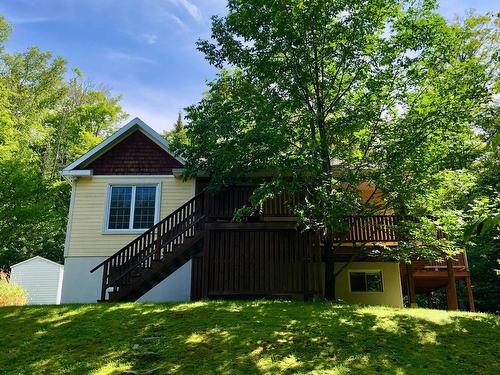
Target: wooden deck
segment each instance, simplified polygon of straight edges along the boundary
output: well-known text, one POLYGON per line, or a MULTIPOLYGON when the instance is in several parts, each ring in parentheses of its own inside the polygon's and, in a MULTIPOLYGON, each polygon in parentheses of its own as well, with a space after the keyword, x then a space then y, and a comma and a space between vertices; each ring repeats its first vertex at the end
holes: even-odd
MULTIPOLYGON (((427 293, 447 286, 448 282, 448 267, 446 261, 439 262, 419 260, 414 260, 408 268, 406 264, 401 264, 400 269, 401 277, 403 281, 403 289, 406 293, 409 284, 405 281, 410 271, 414 279, 416 293, 427 293)), ((461 253, 452 262, 456 279, 464 279, 469 276, 468 268, 465 254, 461 253)))
POLYGON ((468 303, 468 307, 470 311, 475 311, 469 271, 467 261, 467 257, 465 253, 457 254, 456 259, 438 262, 434 261, 415 260, 410 264, 400 264, 400 271, 403 294, 408 297, 410 303, 414 303, 416 298, 415 294, 425 294, 429 297, 431 293, 439 289, 445 289, 446 291, 449 309, 457 309, 456 282, 460 280, 465 281, 468 303))
MULTIPOLYGON (((316 233, 297 231, 295 221, 286 203, 294 198, 284 194, 268 201, 243 223, 232 223, 232 218, 236 210, 246 205, 255 187, 251 186, 237 186, 218 192, 203 191, 94 269, 103 267, 102 299, 132 300, 144 293, 192 258, 191 295, 193 300, 204 298, 234 298, 276 296, 301 296, 306 299, 312 296, 323 296, 325 281, 324 250, 316 233)), ((415 218, 390 215, 379 215, 367 218, 345 217, 347 231, 337 234, 334 240, 344 256, 362 251, 362 246, 397 245, 398 233, 393 229, 403 220, 415 220, 415 218)), ((415 261, 410 268, 401 266, 402 288, 414 298, 414 294, 452 285, 451 279, 462 278, 470 279, 465 255, 460 255, 453 264, 451 277, 447 263, 415 261)))

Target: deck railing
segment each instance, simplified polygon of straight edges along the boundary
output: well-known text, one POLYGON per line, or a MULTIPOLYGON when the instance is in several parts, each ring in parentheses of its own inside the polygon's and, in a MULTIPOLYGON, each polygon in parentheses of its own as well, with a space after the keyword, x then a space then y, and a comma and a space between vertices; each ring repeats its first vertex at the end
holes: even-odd
POLYGON ((396 242, 398 235, 394 229, 403 218, 402 216, 388 215, 377 215, 371 217, 363 218, 351 216, 346 218, 348 228, 349 228, 347 232, 338 235, 334 237, 334 241, 347 242, 396 242))
MULTIPOLYGON (((418 270, 421 268, 428 270, 438 270, 447 269, 447 263, 444 259, 443 261, 427 261, 421 265, 417 262, 413 262, 415 263, 413 267, 414 270, 418 270)), ((465 253, 461 253, 456 255, 452 262, 453 267, 460 270, 460 269, 467 270, 467 264, 466 257, 465 253)))
POLYGON ((237 209, 241 208, 246 205, 248 205, 249 199, 255 189, 255 186, 234 186, 223 190, 214 192, 210 191, 206 191, 205 198, 204 214, 207 218, 222 219, 231 219, 237 209))
MULTIPOLYGON (((348 216, 345 223, 346 231, 338 234, 333 241, 358 242, 397 242, 400 236, 395 228, 403 221, 417 221, 417 218, 413 216, 391 215, 376 215, 368 217, 364 217, 348 216)), ((256 186, 248 185, 246 186, 233 186, 221 191, 215 192, 206 192, 204 214, 207 218, 218 219, 224 219, 231 220, 237 209, 249 204, 249 200, 256 186)), ((284 192, 274 197, 267 199, 261 206, 260 211, 253 215, 267 218, 273 218, 279 221, 280 219, 294 216, 289 207, 297 203, 296 196, 288 192, 284 192)), ((444 236, 442 232, 438 230, 437 235, 439 237, 444 236)))
MULTIPOLYGON (((345 218, 346 222, 347 231, 339 234, 334 237, 334 241, 339 242, 394 242, 401 241, 402 234, 397 230, 398 225, 405 221, 408 222, 417 222, 419 217, 407 215, 373 215, 375 216, 366 217, 348 216, 345 218)), ((437 229, 436 234, 437 238, 443 238, 445 235, 441 229, 437 229)))

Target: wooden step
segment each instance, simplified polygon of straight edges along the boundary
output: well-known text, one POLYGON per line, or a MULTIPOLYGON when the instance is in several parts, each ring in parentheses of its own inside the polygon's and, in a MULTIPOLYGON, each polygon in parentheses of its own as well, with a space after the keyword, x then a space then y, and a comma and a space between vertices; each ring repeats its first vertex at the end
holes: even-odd
POLYGON ((186 241, 182 244, 176 247, 176 251, 165 255, 162 259, 153 261, 153 266, 149 269, 141 269, 141 277, 131 279, 129 284, 121 286, 117 296, 113 295, 113 300, 126 301, 135 301, 173 273, 191 259, 193 255, 199 252, 202 247, 203 232, 199 231, 196 235, 186 241))
POLYGON ((119 291, 110 291, 112 292, 108 292, 108 300, 106 301, 113 302, 120 301, 121 299, 121 292, 119 291))

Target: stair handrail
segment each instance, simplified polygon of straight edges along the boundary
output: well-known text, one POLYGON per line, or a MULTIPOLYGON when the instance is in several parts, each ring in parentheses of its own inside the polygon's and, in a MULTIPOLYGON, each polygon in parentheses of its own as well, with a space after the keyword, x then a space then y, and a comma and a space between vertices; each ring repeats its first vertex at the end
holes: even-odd
MULTIPOLYGON (((141 258, 135 259, 133 263, 125 263, 129 266, 121 274, 109 281, 107 287, 109 287, 117 283, 130 273, 137 268, 143 263, 149 260, 154 254, 154 252, 150 252, 141 258)), ((206 216, 202 216, 195 220, 192 224, 185 228, 182 232, 178 233, 170 239, 165 242, 162 247, 166 246, 177 239, 179 237, 197 224, 203 221, 206 216)))
MULTIPOLYGON (((112 262, 112 260, 116 259, 126 252, 132 246, 140 241, 145 238, 152 233, 159 227, 165 223, 184 209, 189 205, 204 195, 204 191, 202 191, 189 200, 150 228, 146 231, 123 247, 115 253, 97 265, 90 271, 92 273, 101 267, 112 262)), ((124 265, 128 260, 137 256, 145 251, 146 247, 127 259, 121 264, 124 265)), ((170 231, 174 228, 168 228, 162 236, 166 235, 170 231)), ((178 225, 179 223, 175 224, 178 225)))

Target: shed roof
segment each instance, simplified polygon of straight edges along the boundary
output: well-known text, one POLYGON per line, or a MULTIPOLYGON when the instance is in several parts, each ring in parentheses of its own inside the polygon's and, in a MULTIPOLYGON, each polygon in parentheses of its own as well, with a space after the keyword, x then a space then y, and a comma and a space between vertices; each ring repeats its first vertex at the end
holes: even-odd
POLYGON ((13 268, 21 265, 32 261, 36 259, 39 259, 44 261, 48 263, 56 265, 62 268, 64 268, 64 266, 58 263, 45 258, 40 256, 35 256, 31 258, 30 258, 18 263, 11 266, 11 270, 13 268))

